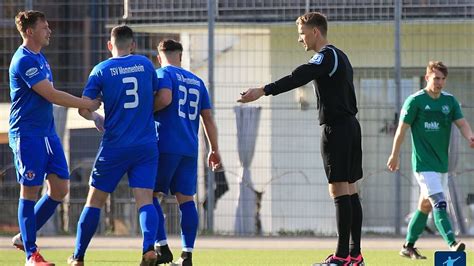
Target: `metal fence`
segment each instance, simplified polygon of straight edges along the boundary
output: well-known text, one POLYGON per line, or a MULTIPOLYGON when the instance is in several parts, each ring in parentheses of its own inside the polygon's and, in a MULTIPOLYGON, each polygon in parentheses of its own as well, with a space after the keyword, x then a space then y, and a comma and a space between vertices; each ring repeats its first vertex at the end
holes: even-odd
MULTIPOLYGON (((213 96, 215 113, 229 191, 219 197, 214 210, 213 228, 208 228, 205 204, 206 195, 204 167, 199 168, 199 186, 197 198, 200 207, 201 231, 211 230, 216 234, 311 235, 335 235, 333 204, 327 193, 327 185, 319 153, 319 130, 315 100, 311 88, 305 86, 277 97, 267 97, 251 105, 260 107, 260 119, 251 169, 252 183, 242 181, 242 168, 237 145, 236 100, 245 88, 263 85, 291 72, 298 65, 306 62, 313 54, 305 52, 297 42, 295 19, 307 11, 321 11, 329 15, 329 41, 347 53, 354 68, 354 77, 359 109, 358 117, 362 124, 365 177, 360 184, 364 213, 364 233, 396 233, 405 229, 404 216, 413 211, 417 201, 417 185, 411 173, 409 136, 405 139, 399 183, 395 175, 384 170, 390 152, 395 128, 396 100, 394 0, 331 0, 308 1, 258 0, 234 1, 215 0, 213 96), (252 201, 255 206, 244 218, 237 212, 243 189, 250 189, 255 195, 252 201), (237 219, 248 220, 250 228, 238 233, 235 226, 237 219)), ((53 31, 51 46, 44 50, 52 67, 56 88, 79 95, 89 72, 94 65, 108 56, 105 45, 110 27, 119 23, 127 23, 136 31, 139 51, 154 60, 156 46, 161 39, 168 37, 180 40, 184 46, 183 65, 208 81, 208 1, 183 0, 163 1, 148 0, 74 1, 38 0, 33 2, 33 8, 45 11, 53 31)), ((449 66, 449 76, 446 90, 454 94, 463 105, 463 111, 468 121, 474 124, 473 86, 474 42, 474 3, 467 0, 403 0, 401 28, 401 90, 402 100, 423 86, 424 69, 429 60, 441 60, 449 66)), ((73 175, 69 203, 63 206, 65 219, 59 219, 63 229, 72 233, 85 198, 86 182, 100 136, 72 110, 68 113, 64 143, 73 175)), ((4 107, 0 116, 2 133, 7 131, 8 103, 8 66, 12 53, 21 42, 14 27, 13 16, 26 5, 17 1, 4 0, 0 4, 0 98, 4 107)), ((121 187, 112 196, 102 220, 101 233, 137 234, 136 215, 129 189, 121 187)), ((16 231, 16 205, 18 192, 8 145, 0 144, 2 177, 0 205, 8 206, 8 214, 0 217, 0 228, 16 231)), ((457 202, 462 212, 462 223, 468 228, 473 225, 474 214, 465 203, 468 195, 474 193, 474 182, 472 178, 472 152, 463 141, 458 151, 459 161, 456 171, 457 202)), ((169 203, 168 229, 178 233, 179 214, 173 203, 169 203)), ((221 173, 217 188, 226 187, 221 173)))

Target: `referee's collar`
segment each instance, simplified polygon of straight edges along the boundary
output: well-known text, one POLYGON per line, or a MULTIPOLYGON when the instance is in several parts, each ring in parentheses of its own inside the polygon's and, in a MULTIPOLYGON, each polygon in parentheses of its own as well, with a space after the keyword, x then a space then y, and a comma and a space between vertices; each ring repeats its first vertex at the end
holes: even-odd
POLYGON ((323 51, 328 48, 335 48, 334 45, 330 44, 327 44, 321 48, 317 53, 319 53, 323 51))

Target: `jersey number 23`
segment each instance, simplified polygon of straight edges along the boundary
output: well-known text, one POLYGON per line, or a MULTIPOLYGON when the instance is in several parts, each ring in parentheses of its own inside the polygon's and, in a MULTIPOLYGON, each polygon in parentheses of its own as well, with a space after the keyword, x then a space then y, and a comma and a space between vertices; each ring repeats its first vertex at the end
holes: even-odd
POLYGON ((187 118, 187 117, 191 120, 195 120, 199 114, 198 113, 198 106, 199 102, 200 94, 199 90, 192 88, 187 89, 185 86, 181 85, 179 87, 179 91, 182 92, 182 98, 180 94, 180 96, 178 104, 179 104, 178 109, 178 115, 183 118, 187 118), (183 111, 183 107, 188 104, 189 105, 187 114, 183 111), (187 96, 192 96, 190 95, 194 95, 194 97, 189 97, 187 96), (195 99, 190 99, 193 98, 195 99))

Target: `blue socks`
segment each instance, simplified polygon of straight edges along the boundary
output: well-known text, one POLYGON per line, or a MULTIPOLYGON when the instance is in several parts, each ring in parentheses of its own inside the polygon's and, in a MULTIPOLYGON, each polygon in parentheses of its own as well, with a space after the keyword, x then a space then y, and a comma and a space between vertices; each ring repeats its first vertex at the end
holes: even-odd
MULTIPOLYGON (((87 248, 98 226, 101 209, 92 207, 85 207, 82 212, 78 222, 76 241, 75 245, 74 258, 83 259, 87 248)), ((139 209, 139 218, 144 240, 143 245, 143 251, 144 253, 149 250, 150 246, 153 247, 156 234, 157 216, 155 208, 151 203, 147 205, 143 206, 139 209)))
POLYGON ((150 250, 150 247, 153 248, 157 231, 158 217, 157 212, 153 204, 143 205, 139 210, 139 217, 140 225, 143 237, 143 254, 150 250))
POLYGON ((74 258, 78 258, 83 259, 87 248, 97 228, 99 222, 101 209, 93 207, 84 207, 78 222, 77 229, 76 241, 75 245, 74 258))
POLYGON ((36 222, 34 210, 35 205, 35 201, 20 198, 18 208, 18 219, 20 230, 27 259, 36 251, 36 222))
POLYGON ((181 211, 181 231, 182 229, 181 235, 182 241, 183 251, 188 252, 192 252, 197 234, 198 224, 198 215, 196 207, 194 201, 189 201, 184 203, 179 206, 181 211))
POLYGON ((38 202, 32 201, 33 200, 21 199, 19 200, 18 211, 18 218, 20 230, 24 245, 27 258, 29 258, 36 250, 36 233, 48 220, 54 213, 57 207, 61 202, 56 201, 50 198, 48 194, 44 194, 38 202))
POLYGON ((157 212, 158 225, 157 232, 155 240, 155 243, 159 245, 164 245, 167 239, 165 227, 165 218, 162 209, 158 200, 155 196, 153 199, 153 204, 157 212))
POLYGON ((56 207, 62 202, 53 200, 48 194, 44 194, 39 201, 35 204, 34 209, 35 216, 36 220, 36 231, 38 231, 48 220, 54 213, 56 209, 56 207))

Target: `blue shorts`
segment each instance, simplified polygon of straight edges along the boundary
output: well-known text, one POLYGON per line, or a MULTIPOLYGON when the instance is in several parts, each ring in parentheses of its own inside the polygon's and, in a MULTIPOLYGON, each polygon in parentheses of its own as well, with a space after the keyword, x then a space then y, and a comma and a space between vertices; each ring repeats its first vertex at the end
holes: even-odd
POLYGON ((157 169, 158 155, 158 148, 156 143, 151 143, 143 145, 123 148, 115 148, 105 147, 101 145, 97 154, 92 171, 91 176, 90 185, 104 192, 112 193, 124 175, 128 174, 129 187, 138 188, 153 189, 155 184, 155 180, 157 169))
POLYGON ((161 153, 159 160, 159 169, 154 192, 161 192, 167 194, 170 192, 174 195, 178 192, 184 195, 191 196, 196 195, 197 175, 197 158, 193 157, 174 154, 161 153))
POLYGON ((14 162, 16 169, 18 183, 19 183, 25 186, 38 186, 42 185, 45 179, 48 174, 55 174, 62 179, 69 179, 69 175, 68 166, 60 140, 58 136, 40 137, 42 136, 23 136, 19 137, 9 137, 9 143, 14 155, 14 162))

